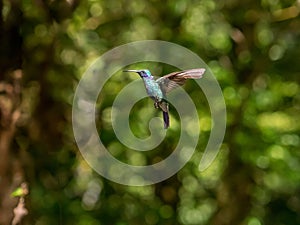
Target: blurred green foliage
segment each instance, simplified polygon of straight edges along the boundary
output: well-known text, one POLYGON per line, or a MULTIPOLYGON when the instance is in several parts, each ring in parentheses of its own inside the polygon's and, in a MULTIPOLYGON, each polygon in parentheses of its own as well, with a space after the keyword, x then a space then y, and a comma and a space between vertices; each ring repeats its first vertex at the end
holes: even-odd
MULTIPOLYGON (((16 10, 22 11, 22 21, 19 25, 19 31, 22 38, 21 58, 24 75, 24 105, 31 118, 26 126, 16 134, 16 142, 26 153, 23 162, 30 189, 28 224, 45 225, 59 224, 98 225, 180 224, 247 225, 291 225, 300 224, 300 62, 300 34, 299 1, 285 0, 269 0, 253 1, 181 0, 160 2, 155 0, 110 1, 92 0, 79 2, 75 0, 57 1, 20 1, 18 5, 13 5, 12 1, 4 0, 2 8, 3 21, 7 21, 16 10), (128 187, 111 182, 96 174, 85 162, 77 149, 73 139, 71 119, 72 98, 77 84, 83 73, 96 58, 112 48, 125 43, 147 39, 156 39, 174 42, 190 49, 204 59, 218 80, 222 88, 227 107, 227 130, 225 139, 217 158, 211 166, 203 172, 198 171, 198 164, 210 133, 211 122, 209 109, 203 94, 190 82, 185 88, 194 100, 199 112, 201 127, 201 134, 197 151, 189 162, 178 174, 159 184, 143 187, 128 187)), ((167 138, 156 151, 148 154, 131 151, 118 142, 111 127, 110 115, 112 102, 119 91, 128 83, 138 77, 128 74, 121 78, 120 73, 112 78, 99 97, 99 133, 103 141, 112 154, 120 160, 136 165, 144 165, 159 161, 171 153, 178 140, 179 119, 176 112, 172 112, 172 125, 167 138)), ((155 113, 150 100, 143 100, 133 109, 134 117, 131 124, 134 133, 145 138, 148 134, 148 122, 155 113)), ((177 70, 167 65, 148 63, 145 64, 156 76, 177 70)))

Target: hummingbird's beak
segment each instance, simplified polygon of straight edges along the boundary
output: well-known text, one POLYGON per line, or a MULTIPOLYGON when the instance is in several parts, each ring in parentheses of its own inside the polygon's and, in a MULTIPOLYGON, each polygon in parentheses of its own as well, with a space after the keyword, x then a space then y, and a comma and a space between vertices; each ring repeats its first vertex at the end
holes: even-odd
POLYGON ((122 72, 136 72, 137 73, 141 71, 139 70, 125 70, 122 72))

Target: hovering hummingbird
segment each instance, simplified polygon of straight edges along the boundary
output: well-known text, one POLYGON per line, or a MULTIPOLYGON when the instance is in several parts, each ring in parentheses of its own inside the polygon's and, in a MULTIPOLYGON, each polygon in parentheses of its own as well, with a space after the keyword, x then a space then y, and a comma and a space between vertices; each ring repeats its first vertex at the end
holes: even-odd
POLYGON ((205 71, 204 67, 197 69, 193 69, 175 72, 166 75, 155 80, 150 71, 146 69, 138 70, 124 70, 124 72, 134 72, 138 73, 143 80, 147 93, 150 98, 154 100, 154 107, 161 109, 163 113, 164 127, 166 129, 168 128, 170 123, 169 120, 169 105, 167 101, 166 94, 180 85, 183 85, 187 79, 197 79, 201 78, 205 71))

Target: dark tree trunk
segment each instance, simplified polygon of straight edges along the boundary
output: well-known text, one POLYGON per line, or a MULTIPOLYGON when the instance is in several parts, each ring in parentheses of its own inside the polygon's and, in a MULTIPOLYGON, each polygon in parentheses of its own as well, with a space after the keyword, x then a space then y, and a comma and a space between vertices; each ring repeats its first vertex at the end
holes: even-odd
POLYGON ((18 121, 20 117, 21 113, 20 107, 21 103, 21 87, 22 71, 20 70, 21 66, 22 52, 22 40, 20 32, 20 27, 22 23, 21 2, 17 0, 5 2, 10 5, 10 10, 4 14, 3 12, 4 2, 0 0, 0 74, 0 225, 9 225, 14 217, 13 210, 17 204, 18 199, 11 197, 11 194, 15 188, 19 186, 23 180, 23 170, 20 161, 17 156, 18 148, 13 145, 18 121))
POLYGON ((21 70, 16 70, 10 74, 11 82, 5 81, 0 81, 0 154, 0 217, 0 225, 6 225, 11 223, 13 216, 13 210, 17 203, 17 198, 11 197, 11 193, 23 182, 23 170, 20 161, 17 156, 18 149, 13 144, 17 126, 16 126, 21 114, 20 106, 21 84, 20 85, 22 74, 21 70))

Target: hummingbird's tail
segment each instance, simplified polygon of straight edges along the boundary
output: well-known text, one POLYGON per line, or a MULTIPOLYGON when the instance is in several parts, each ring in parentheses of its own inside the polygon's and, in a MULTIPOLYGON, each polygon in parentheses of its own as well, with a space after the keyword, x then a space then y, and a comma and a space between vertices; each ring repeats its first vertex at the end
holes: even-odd
POLYGON ((170 124, 169 121, 169 116, 168 112, 162 111, 163 113, 164 127, 166 130, 168 128, 170 124))

